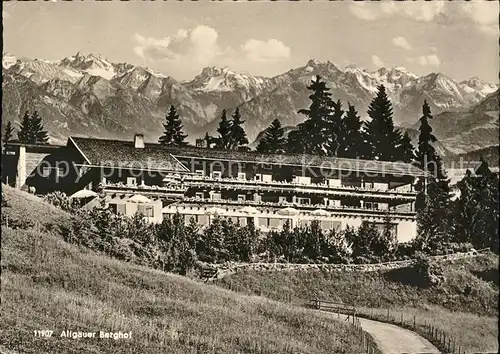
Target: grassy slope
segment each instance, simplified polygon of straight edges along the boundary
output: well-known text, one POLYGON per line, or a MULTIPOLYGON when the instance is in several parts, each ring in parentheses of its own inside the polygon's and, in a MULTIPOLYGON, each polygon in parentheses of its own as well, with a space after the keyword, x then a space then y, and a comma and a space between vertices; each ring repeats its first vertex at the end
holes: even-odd
MULTIPOLYGON (((208 285, 198 283, 185 278, 110 259, 65 243, 55 234, 30 230, 13 230, 2 226, 2 284, 0 316, 0 347, 2 351, 13 350, 25 353, 142 353, 157 352, 182 353, 359 353, 361 349, 355 344, 352 329, 326 315, 282 304, 254 296, 246 296, 208 285), (132 331, 132 340, 67 339, 59 337, 62 330, 81 331, 132 331), (33 330, 53 329, 55 338, 48 339, 34 339, 33 330)), ((11 207, 2 209, 12 217, 24 214, 32 218, 45 217, 45 228, 57 230, 49 225, 55 216, 56 223, 69 222, 70 216, 54 209, 31 196, 5 188, 4 193, 11 207)))
POLYGON ((2 213, 8 216, 10 222, 18 222, 22 221, 34 223, 38 227, 57 231, 60 226, 69 226, 71 222, 71 216, 65 212, 49 204, 45 203, 37 196, 23 192, 2 184, 2 195, 8 203, 8 207, 2 208, 2 213))
POLYGON ((402 311, 406 320, 416 315, 416 323, 430 322, 445 330, 457 338, 462 338, 470 351, 496 350, 497 346, 498 290, 498 258, 492 254, 475 258, 455 261, 444 266, 446 280, 441 285, 429 287, 424 286, 422 279, 412 268, 369 273, 353 272, 342 273, 338 272, 306 271, 294 272, 255 272, 247 271, 234 274, 219 281, 219 285, 248 293, 260 293, 264 296, 279 300, 287 300, 288 293, 292 295, 292 301, 300 302, 306 299, 316 297, 352 304, 367 314, 375 313, 385 316, 390 307, 394 317, 399 319, 402 311), (467 285, 471 285, 472 293, 465 296, 464 291, 467 285))

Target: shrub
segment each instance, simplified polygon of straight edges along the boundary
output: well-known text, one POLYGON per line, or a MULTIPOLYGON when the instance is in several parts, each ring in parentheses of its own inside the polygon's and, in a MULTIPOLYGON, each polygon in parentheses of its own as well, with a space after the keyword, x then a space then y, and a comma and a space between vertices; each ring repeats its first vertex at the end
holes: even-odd
POLYGON ((44 200, 53 205, 65 211, 69 212, 73 212, 77 209, 77 205, 75 201, 69 198, 64 192, 56 191, 45 195, 44 200))
POLYGON ((434 261, 427 255, 418 251, 415 255, 416 264, 415 262, 414 268, 428 286, 433 285, 438 285, 442 283, 445 279, 443 274, 444 274, 443 266, 441 264, 434 261))

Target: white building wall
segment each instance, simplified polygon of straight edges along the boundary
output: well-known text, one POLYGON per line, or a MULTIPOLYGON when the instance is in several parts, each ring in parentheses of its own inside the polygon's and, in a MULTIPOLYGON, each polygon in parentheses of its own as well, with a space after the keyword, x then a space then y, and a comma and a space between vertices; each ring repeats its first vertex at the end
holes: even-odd
POLYGON ((408 242, 414 239, 417 235, 417 228, 416 221, 399 221, 398 225, 397 226, 397 236, 398 242, 408 242))
POLYGON ((374 183, 374 189, 375 189, 379 190, 384 191, 388 189, 388 183, 374 183))
MULTIPOLYGON (((261 228, 264 231, 269 231, 269 229, 260 224, 259 218, 263 218, 282 219, 283 223, 287 218, 291 223, 292 227, 302 224, 309 224, 312 220, 325 221, 334 221, 336 225, 340 225, 340 229, 346 229, 348 226, 355 229, 360 227, 363 221, 382 223, 384 222, 383 216, 364 217, 358 216, 341 216, 325 217, 301 214, 296 216, 287 216, 271 213, 264 211, 257 214, 250 215, 239 212, 237 208, 218 205, 217 208, 223 210, 221 217, 244 218, 250 217, 254 219, 254 225, 261 228)), ((397 236, 398 242, 407 242, 416 237, 416 221, 393 219, 392 222, 397 224, 397 236)), ((214 207, 209 205, 185 208, 181 205, 173 205, 163 209, 165 214, 173 214, 177 212, 186 215, 206 215, 207 210, 214 207)), ((208 215, 206 219, 208 225, 208 215)), ((213 219, 215 216, 211 216, 213 219)))

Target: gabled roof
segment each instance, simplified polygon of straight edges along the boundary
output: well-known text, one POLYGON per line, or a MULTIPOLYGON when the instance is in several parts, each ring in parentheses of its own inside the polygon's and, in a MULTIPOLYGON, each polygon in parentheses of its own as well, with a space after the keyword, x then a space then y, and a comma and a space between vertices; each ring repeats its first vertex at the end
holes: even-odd
POLYGON ((263 154, 255 152, 231 151, 192 147, 174 147, 157 144, 146 143, 144 148, 135 148, 133 141, 112 140, 75 137, 70 137, 69 141, 73 143, 90 165, 99 166, 111 166, 121 168, 138 167, 136 168, 183 172, 190 171, 177 160, 188 158, 251 163, 267 165, 267 164, 316 168, 321 168, 328 170, 361 171, 359 172, 393 175, 425 176, 424 171, 408 163, 328 157, 303 154, 263 154))
POLYGON ((82 156, 88 165, 92 166, 122 168, 144 169, 148 170, 169 171, 175 172, 186 171, 186 168, 174 158, 166 148, 158 144, 150 144, 146 143, 144 148, 135 148, 133 141, 127 141, 104 139, 100 139, 77 137, 70 137, 68 140, 68 145, 73 144, 82 156))

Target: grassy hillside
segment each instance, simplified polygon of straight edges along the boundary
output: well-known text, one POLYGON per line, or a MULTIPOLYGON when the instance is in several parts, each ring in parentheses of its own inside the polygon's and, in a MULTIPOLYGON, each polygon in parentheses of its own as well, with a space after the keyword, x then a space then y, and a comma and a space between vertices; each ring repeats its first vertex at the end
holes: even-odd
POLYGON ((23 192, 8 186, 2 184, 2 220, 8 219, 9 225, 15 228, 20 227, 24 228, 29 227, 35 229, 52 230, 56 232, 63 226, 68 227, 71 223, 72 216, 52 205, 45 203, 37 196, 23 192))
POLYGON ((498 268, 498 257, 492 254, 442 264, 443 280, 439 285, 428 285, 422 275, 413 268, 375 272, 325 272, 316 270, 283 272, 277 271, 264 272, 246 271, 234 274, 219 281, 220 286, 247 293, 259 293, 272 299, 285 300, 291 295, 291 302, 302 302, 306 299, 317 297, 354 305, 361 312, 385 320, 388 307, 393 318, 399 320, 402 313, 407 320, 415 315, 417 324, 432 323, 457 338, 461 338, 466 349, 473 352, 490 351, 494 352, 498 349, 497 336, 499 279, 498 268))
POLYGON ((58 224, 70 221, 70 216, 51 207, 24 193, 4 188, 4 195, 8 205, 1 210, 12 220, 18 215, 44 220, 39 230, 2 227, 1 294, 0 351, 20 353, 187 353, 358 353, 362 350, 354 341, 354 331, 327 315, 293 307, 255 296, 246 296, 212 286, 195 282, 185 278, 110 259, 65 243, 56 233, 58 224), (63 338, 59 335, 65 330, 91 332, 108 331, 132 332, 132 339, 63 338), (35 338, 34 330, 54 330, 52 338, 35 338))
POLYGON ((443 266, 444 281, 438 285, 427 285, 422 275, 413 268, 407 268, 375 272, 327 272, 315 270, 254 272, 250 271, 242 271, 220 280, 220 285, 255 292, 261 291, 273 298, 283 298, 283 294, 290 293, 297 298, 309 298, 317 296, 359 306, 372 307, 384 307, 397 305, 412 306, 440 305, 450 310, 457 311, 465 311, 485 315, 497 315, 498 285, 498 257, 488 254, 473 258, 457 260, 443 266), (465 291, 468 285, 471 289, 470 295, 465 291))

